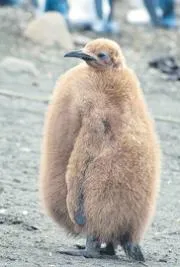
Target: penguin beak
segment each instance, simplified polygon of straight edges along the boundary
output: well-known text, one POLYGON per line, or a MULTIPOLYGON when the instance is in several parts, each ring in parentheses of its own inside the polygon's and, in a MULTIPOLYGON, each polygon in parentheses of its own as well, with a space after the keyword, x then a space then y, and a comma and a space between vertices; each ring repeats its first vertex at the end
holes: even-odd
POLYGON ((64 57, 73 57, 85 60, 86 61, 91 61, 96 59, 92 56, 86 53, 81 50, 75 50, 77 51, 72 51, 65 54, 64 57))

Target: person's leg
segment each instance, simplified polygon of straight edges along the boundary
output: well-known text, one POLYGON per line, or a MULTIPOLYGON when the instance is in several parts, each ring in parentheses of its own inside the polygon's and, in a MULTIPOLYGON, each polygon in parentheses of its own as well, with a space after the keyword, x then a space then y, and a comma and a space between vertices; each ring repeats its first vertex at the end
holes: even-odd
POLYGON ((46 6, 45 11, 55 11, 59 12, 64 15, 67 15, 68 11, 68 4, 67 0, 47 0, 46 2, 46 6))
POLYGON ((114 7, 115 1, 113 0, 108 0, 110 8, 110 12, 109 14, 107 27, 109 32, 112 33, 120 33, 119 25, 118 24, 114 19, 114 7))
POLYGON ((97 20, 94 22, 92 27, 93 31, 97 32, 98 33, 104 33, 108 30, 106 28, 107 24, 107 20, 108 19, 104 18, 104 1, 102 0, 94 0, 96 14, 97 16, 97 20))
POLYGON ((146 7, 149 14, 151 18, 152 23, 156 26, 159 26, 168 28, 172 28, 176 26, 176 21, 175 17, 174 6, 175 4, 173 0, 144 0, 144 4, 146 7), (157 14, 157 10, 159 7, 162 11, 162 15, 157 14))
POLYGON ((162 15, 162 22, 161 22, 163 26, 168 27, 175 27, 176 25, 175 7, 175 2, 172 0, 159 0, 159 4, 161 9, 162 9, 163 14, 162 15))
POLYGON ((0 6, 14 6, 15 7, 21 4, 23 2, 20 0, 0 0, 0 6))
POLYGON ((159 5, 159 0, 143 0, 144 2, 144 4, 150 16, 151 20, 154 25, 159 25, 160 23, 160 19, 158 15, 157 14, 157 8, 159 5))
POLYGON ((113 13, 114 9, 114 0, 109 0, 110 12, 108 20, 111 21, 112 21, 114 16, 114 11, 113 13))
POLYGON ((96 32, 101 33, 113 33, 117 34, 121 31, 119 31, 119 26, 113 19, 114 1, 115 0, 106 0, 106 2, 102 0, 95 0, 95 4, 97 16, 99 20, 100 21, 95 22, 93 26, 93 30, 96 32), (109 13, 107 16, 107 14, 105 15, 103 11, 109 4, 109 13), (103 5, 107 5, 106 7, 103 5))
POLYGON ((159 5, 163 11, 164 15, 171 13, 174 13, 174 1, 172 0, 159 0, 159 5))
POLYGON ((101 0, 95 0, 95 6, 97 15, 99 19, 103 19, 103 1, 101 0))

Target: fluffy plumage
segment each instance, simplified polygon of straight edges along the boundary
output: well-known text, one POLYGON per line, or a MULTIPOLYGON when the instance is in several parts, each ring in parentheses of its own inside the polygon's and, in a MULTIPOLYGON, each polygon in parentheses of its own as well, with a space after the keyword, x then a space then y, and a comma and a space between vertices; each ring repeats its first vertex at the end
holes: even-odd
POLYGON ((81 52, 81 58, 87 62, 82 63, 68 71, 61 77, 55 89, 51 103, 48 109, 45 126, 40 177, 40 190, 43 203, 48 213, 59 225, 65 227, 71 234, 80 233, 96 236, 102 242, 123 243, 126 238, 130 242, 138 244, 142 239, 153 217, 155 209, 160 177, 160 151, 154 123, 149 114, 138 79, 132 70, 128 68, 120 48, 115 42, 105 39, 97 39, 87 44, 81 52), (83 58, 82 52, 93 59, 83 58), (97 56, 103 52, 105 56, 97 56))

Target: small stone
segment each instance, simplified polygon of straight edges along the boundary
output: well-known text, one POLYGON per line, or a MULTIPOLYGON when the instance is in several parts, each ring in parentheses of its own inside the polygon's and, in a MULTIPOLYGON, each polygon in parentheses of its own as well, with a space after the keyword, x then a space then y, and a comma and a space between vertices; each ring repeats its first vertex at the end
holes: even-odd
POLYGON ((26 73, 31 75, 36 76, 38 75, 38 71, 34 64, 32 62, 25 60, 14 57, 5 57, 0 63, 0 68, 6 71, 6 72, 15 73, 26 73))
POLYGON ((19 179, 15 178, 12 180, 17 183, 21 183, 21 181, 19 179))
POLYGON ((33 83, 32 81, 32 86, 38 87, 39 85, 39 83, 35 81, 33 83))
POLYGON ((159 259, 159 262, 165 262, 166 264, 167 260, 168 259, 159 259))
POLYGON ((30 152, 32 150, 30 148, 26 147, 21 147, 21 149, 20 150, 24 152, 30 152))
POLYGON ((0 214, 5 214, 6 213, 6 209, 2 208, 1 210, 0 208, 0 214))
POLYGON ((28 213, 29 212, 25 210, 21 213, 24 215, 27 215, 28 213))
POLYGON ((47 12, 38 18, 30 22, 26 29, 24 33, 25 36, 33 41, 33 42, 38 43, 45 46, 51 46, 55 44, 57 44, 61 47, 65 49, 71 49, 74 47, 70 32, 69 31, 65 20, 61 14, 57 12, 47 12))
POLYGON ((25 225, 26 230, 31 231, 35 231, 39 229, 35 226, 27 225, 25 225))

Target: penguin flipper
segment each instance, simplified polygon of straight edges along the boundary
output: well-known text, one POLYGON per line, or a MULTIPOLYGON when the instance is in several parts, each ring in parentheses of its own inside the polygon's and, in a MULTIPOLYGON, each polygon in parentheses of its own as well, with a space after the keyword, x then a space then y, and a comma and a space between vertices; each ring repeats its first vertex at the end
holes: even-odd
POLYGON ((80 193, 78 204, 78 209, 75 213, 74 217, 75 221, 77 224, 83 226, 81 225, 85 225, 86 221, 86 219, 84 211, 84 198, 82 193, 80 193))
POLYGON ((79 225, 85 225, 86 221, 86 217, 85 217, 84 213, 78 210, 75 214, 74 218, 76 223, 79 225))

